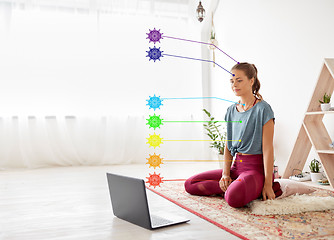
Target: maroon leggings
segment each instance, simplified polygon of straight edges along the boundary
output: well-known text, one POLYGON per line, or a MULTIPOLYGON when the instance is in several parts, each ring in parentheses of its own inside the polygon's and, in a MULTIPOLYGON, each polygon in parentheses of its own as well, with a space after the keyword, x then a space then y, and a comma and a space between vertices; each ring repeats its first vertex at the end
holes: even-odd
MULTIPOLYGON (((262 154, 250 155, 237 155, 236 158, 230 170, 230 176, 233 181, 228 187, 225 194, 219 186, 219 182, 222 176, 222 169, 213 170, 204 172, 191 177, 185 181, 185 190, 189 193, 193 195, 207 196, 219 194, 219 195, 223 195, 226 201, 230 206, 235 208, 242 207, 252 201, 261 197, 264 184, 264 173, 263 156, 262 154)), ((280 196, 282 193, 278 182, 273 182, 273 190, 276 197, 280 196)))

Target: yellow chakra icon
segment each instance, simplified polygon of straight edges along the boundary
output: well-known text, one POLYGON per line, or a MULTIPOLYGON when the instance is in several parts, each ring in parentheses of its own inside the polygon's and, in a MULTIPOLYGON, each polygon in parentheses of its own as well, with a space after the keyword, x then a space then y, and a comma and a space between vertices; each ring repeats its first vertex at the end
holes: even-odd
POLYGON ((163 158, 160 157, 160 153, 159 155, 156 155, 155 153, 152 155, 148 154, 151 156, 149 158, 145 158, 149 161, 145 164, 147 164, 151 165, 148 167, 152 167, 151 166, 154 167, 155 170, 156 167, 160 167, 160 164, 163 164, 162 161, 163 158))
POLYGON ((148 142, 147 143, 151 145, 149 146, 153 146, 155 149, 155 147, 159 147, 160 144, 162 144, 162 138, 160 138, 160 134, 158 135, 156 135, 155 132, 152 136, 150 133, 150 137, 146 139, 148 139, 148 142))

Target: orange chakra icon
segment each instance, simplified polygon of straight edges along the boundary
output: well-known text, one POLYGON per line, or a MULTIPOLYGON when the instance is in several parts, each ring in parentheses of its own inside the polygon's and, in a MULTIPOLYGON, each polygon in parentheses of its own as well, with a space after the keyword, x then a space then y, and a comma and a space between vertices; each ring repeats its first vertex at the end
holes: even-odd
POLYGON ((148 154, 151 156, 149 158, 145 158, 149 161, 145 164, 149 164, 150 166, 148 167, 154 167, 155 170, 156 167, 160 167, 160 164, 163 164, 162 161, 163 158, 160 157, 160 153, 159 155, 156 155, 155 153, 152 155, 148 154))

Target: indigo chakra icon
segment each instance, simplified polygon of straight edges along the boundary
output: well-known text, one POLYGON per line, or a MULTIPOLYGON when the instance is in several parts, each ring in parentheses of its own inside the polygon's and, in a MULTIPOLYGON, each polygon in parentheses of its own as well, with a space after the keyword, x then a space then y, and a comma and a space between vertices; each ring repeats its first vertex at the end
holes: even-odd
POLYGON ((151 32, 147 33, 145 33, 149 36, 145 39, 149 39, 150 40, 149 43, 152 42, 154 42, 154 45, 157 41, 158 42, 160 43, 160 39, 164 38, 162 36, 163 33, 160 33, 160 29, 158 30, 157 31, 154 27, 154 30, 148 30, 151 32))
POLYGON ((158 147, 160 147, 160 144, 162 144, 162 139, 164 138, 160 138, 160 134, 158 135, 156 135, 155 132, 152 136, 151 133, 149 138, 147 138, 148 142, 147 143, 151 146, 155 148, 158 147))
POLYGON ((156 48, 155 45, 152 49, 151 47, 149 51, 145 51, 149 54, 145 57, 149 57, 150 58, 149 61, 152 60, 154 60, 154 63, 157 59, 158 60, 160 61, 160 57, 163 57, 162 54, 163 51, 160 51, 160 47, 158 48, 156 48))
POLYGON ((160 128, 160 125, 163 125, 162 120, 164 120, 160 118, 160 115, 158 115, 158 116, 154 114, 153 116, 149 115, 150 118, 149 119, 145 119, 149 122, 145 124, 147 125, 151 125, 150 126, 149 128, 153 127, 155 131, 156 128, 160 128))
POLYGON ((159 97, 155 96, 155 93, 153 97, 151 97, 150 95, 149 100, 145 100, 148 101, 148 104, 145 104, 151 107, 149 109, 153 108, 154 110, 158 108, 160 109, 160 106, 164 104, 162 104, 163 99, 160 98, 160 95, 159 97))
POLYGON ((160 164, 163 164, 162 161, 163 158, 160 157, 160 153, 159 155, 156 155, 155 153, 152 155, 148 154, 151 156, 149 158, 145 158, 149 161, 145 164, 147 164, 151 165, 148 167, 152 167, 151 166, 154 167, 155 170, 156 167, 160 167, 160 164))
POLYGON ((160 177, 160 173, 158 174, 157 175, 154 171, 154 174, 148 174, 151 176, 147 177, 145 177, 149 180, 145 183, 149 183, 150 184, 149 187, 153 186, 155 188, 157 186, 161 187, 160 186, 160 183, 163 183, 163 177, 160 177))

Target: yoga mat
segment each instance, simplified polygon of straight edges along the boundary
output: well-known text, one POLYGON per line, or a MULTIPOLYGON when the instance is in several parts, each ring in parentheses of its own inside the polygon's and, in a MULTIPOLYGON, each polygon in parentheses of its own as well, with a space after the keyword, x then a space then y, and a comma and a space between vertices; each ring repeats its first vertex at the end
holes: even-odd
MULTIPOLYGON (((279 215, 260 215, 252 214, 250 208, 246 207, 242 208, 231 208, 221 196, 212 196, 208 197, 202 196, 194 196, 187 193, 184 189, 183 182, 163 182, 159 188, 146 187, 150 190, 169 200, 187 210, 242 239, 266 240, 269 239, 334 239, 334 226, 333 222, 334 216, 334 210, 306 212, 297 214, 279 215)), ((325 197, 330 196, 334 197, 334 192, 320 189, 308 195, 313 196, 320 196, 325 197)))

